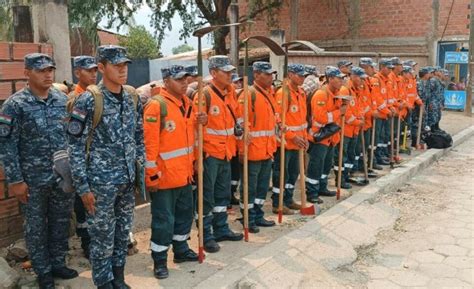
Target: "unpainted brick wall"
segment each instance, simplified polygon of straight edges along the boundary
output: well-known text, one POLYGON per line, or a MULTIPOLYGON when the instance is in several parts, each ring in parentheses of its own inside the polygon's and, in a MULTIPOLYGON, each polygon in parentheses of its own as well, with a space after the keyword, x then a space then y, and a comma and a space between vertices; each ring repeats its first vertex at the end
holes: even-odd
MULTIPOLYGON (((24 56, 29 53, 40 52, 53 55, 53 51, 52 46, 48 44, 4 42, 0 42, 0 105, 12 94, 26 86, 26 79, 24 75, 24 56)), ((3 169, 0 163, 0 247, 5 246, 22 236, 23 232, 23 219, 20 213, 19 203, 16 198, 8 193, 7 186, 3 169)))

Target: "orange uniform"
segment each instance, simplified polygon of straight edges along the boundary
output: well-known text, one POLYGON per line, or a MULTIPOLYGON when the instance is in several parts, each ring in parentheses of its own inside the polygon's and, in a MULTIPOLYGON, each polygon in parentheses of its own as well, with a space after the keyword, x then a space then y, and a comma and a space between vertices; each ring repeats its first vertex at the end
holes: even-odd
MULTIPOLYGON (((287 132, 285 133, 286 145, 286 149, 291 150, 297 150, 300 148, 294 143, 293 139, 297 136, 300 136, 306 139, 307 137, 307 118, 306 120, 307 113, 306 100, 306 96, 302 88, 298 88, 296 89, 290 86, 289 85, 290 98, 288 99, 286 115, 286 124, 287 132)), ((284 89, 280 89, 276 92, 275 97, 277 104, 277 112, 280 116, 282 112, 283 90, 284 89)), ((277 144, 280 146, 280 143, 277 144)))
MULTIPOLYGON (((275 131, 276 123, 276 109, 274 99, 273 90, 271 89, 265 90, 255 83, 249 88, 248 99, 249 131, 250 143, 248 147, 248 159, 251 161, 258 161, 272 159, 277 147, 275 131), (252 100, 252 92, 254 95, 256 99, 252 100)), ((238 112, 239 122, 243 124, 244 116, 244 94, 242 93, 239 97, 238 101, 239 107, 238 112)), ((243 141, 242 138, 238 141, 239 154, 243 154, 243 141)))
POLYGON ((146 171, 146 186, 156 186, 160 189, 165 189, 176 188, 187 185, 192 181, 193 175, 193 168, 194 154, 193 156, 195 119, 192 113, 191 102, 184 94, 180 100, 173 96, 163 87, 161 90, 161 96, 166 106, 166 115, 164 121, 160 119, 162 114, 160 101, 152 99, 145 108, 144 113, 144 137, 147 161, 145 165, 146 171), (164 127, 160 127, 163 122, 164 127))
POLYGON ((75 86, 74 93, 77 97, 78 96, 84 92, 87 91, 78 84, 75 86))
POLYGON ((387 119, 389 112, 390 114, 389 106, 387 102, 388 97, 388 93, 387 83, 388 79, 380 73, 376 73, 373 78, 372 76, 370 79, 371 94, 374 107, 376 108, 380 115, 382 119, 387 119))
MULTIPOLYGON (((209 85, 204 88, 204 100, 207 102, 208 96, 211 103, 205 103, 204 107, 208 116, 208 122, 204 130, 204 144, 203 149, 207 157, 210 156, 223 160, 229 160, 236 155, 237 146, 234 134, 234 126, 236 121, 237 105, 235 90, 231 84, 224 90, 220 90, 212 80, 209 85)), ((195 96, 193 109, 196 113, 198 110, 197 93, 195 96)))
POLYGON ((370 82, 368 78, 359 88, 359 100, 361 116, 364 117, 364 121, 365 121, 363 129, 365 131, 371 128, 372 126, 372 114, 374 110, 373 101, 372 102, 370 87, 369 88, 370 82))
POLYGON ((416 80, 415 78, 404 78, 403 83, 406 92, 408 108, 411 110, 414 108, 415 104, 419 105, 423 104, 421 98, 418 96, 416 80))
POLYGON ((345 116, 345 120, 344 135, 346 137, 352 138, 358 135, 360 126, 362 122, 361 119, 360 105, 358 100, 360 92, 359 93, 359 88, 355 87, 350 79, 348 82, 348 87, 343 86, 340 91, 340 95, 349 95, 353 98, 349 101, 345 116))
MULTIPOLYGON (((325 84, 321 89, 317 90, 313 97, 311 101, 312 115, 312 119, 311 132, 310 140, 312 140, 312 136, 320 130, 324 126, 330 123, 335 123, 340 125, 341 115, 339 104, 336 103, 336 99, 334 97, 338 95, 343 95, 339 92, 333 93, 325 84)), ((327 146, 334 146, 339 143, 341 134, 337 133, 325 139, 318 143, 327 146)))

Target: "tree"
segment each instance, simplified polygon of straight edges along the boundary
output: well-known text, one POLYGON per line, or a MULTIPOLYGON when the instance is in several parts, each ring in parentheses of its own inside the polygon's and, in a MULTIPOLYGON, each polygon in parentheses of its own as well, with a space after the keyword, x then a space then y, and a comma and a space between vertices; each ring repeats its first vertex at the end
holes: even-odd
MULTIPOLYGON (((154 28, 158 43, 158 47, 160 47, 166 31, 172 29, 172 19, 177 12, 183 23, 183 28, 179 30, 181 40, 191 37, 194 30, 208 24, 212 25, 225 24, 229 23, 228 11, 232 0, 124 0, 105 0, 101 1, 91 0, 68 0, 70 22, 72 27, 77 26, 84 27, 98 44, 97 35, 95 30, 99 22, 103 19, 108 19, 108 29, 114 24, 119 27, 128 24, 134 12, 143 5, 149 6, 153 12, 150 25, 154 28)), ((240 21, 253 19, 258 16, 266 14, 267 22, 270 26, 274 26, 277 20, 276 18, 278 14, 275 10, 280 9, 285 0, 246 0, 248 4, 248 9, 247 14, 241 17, 240 21)), ((225 39, 229 32, 229 28, 215 31, 213 36, 214 42, 214 48, 217 54, 227 54, 225 39)))
POLYGON ((123 46, 127 48, 127 53, 129 57, 134 59, 149 58, 156 58, 159 56, 158 43, 151 33, 147 31, 145 27, 140 25, 141 26, 135 26, 129 27, 129 33, 125 36, 119 36, 119 45, 123 46))
POLYGON ((190 51, 193 51, 194 49, 193 47, 187 44, 183 44, 176 47, 172 48, 172 53, 174 54, 178 54, 190 51))

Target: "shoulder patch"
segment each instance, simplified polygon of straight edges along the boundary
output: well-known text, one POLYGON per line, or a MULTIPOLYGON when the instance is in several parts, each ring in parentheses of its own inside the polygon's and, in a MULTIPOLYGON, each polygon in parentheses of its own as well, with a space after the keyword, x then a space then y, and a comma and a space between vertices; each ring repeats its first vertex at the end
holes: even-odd
POLYGON ((146 122, 157 122, 157 118, 153 116, 147 116, 145 119, 146 122))
POLYGON ((8 137, 10 135, 12 128, 12 126, 7 124, 1 123, 0 124, 0 137, 8 137))
POLYGON ((76 119, 71 119, 68 124, 68 130, 67 130, 69 134, 75 136, 79 136, 82 134, 84 127, 84 126, 83 122, 76 119))
POLYGON ((0 123, 6 124, 7 125, 11 125, 12 123, 12 117, 8 115, 4 114, 0 114, 0 123))
POLYGON ((318 100, 317 105, 322 106, 323 106, 327 103, 324 101, 319 101, 318 100))
POLYGON ((87 115, 88 114, 76 108, 75 107, 71 113, 71 117, 81 121, 84 121, 87 115))

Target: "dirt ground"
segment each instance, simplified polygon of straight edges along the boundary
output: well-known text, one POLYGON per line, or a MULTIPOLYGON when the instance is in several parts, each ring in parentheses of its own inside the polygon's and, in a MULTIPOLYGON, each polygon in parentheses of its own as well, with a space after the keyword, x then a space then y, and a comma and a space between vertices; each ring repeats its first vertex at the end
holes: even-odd
MULTIPOLYGON (((220 252, 213 254, 207 254, 205 262, 199 265, 190 263, 176 264, 172 263, 172 252, 169 258, 170 278, 163 280, 158 280, 153 277, 152 268, 153 264, 151 259, 149 246, 150 234, 150 215, 149 206, 139 210, 135 217, 133 233, 138 243, 137 248, 139 252, 127 258, 126 276, 127 282, 134 288, 191 288, 200 282, 226 266, 248 254, 255 251, 304 223, 316 216, 303 216, 298 213, 292 216, 285 216, 282 224, 269 228, 262 228, 259 234, 250 234, 250 242, 220 242, 221 248, 220 252)), ((80 277, 73 280, 56 282, 66 288, 94 288, 91 279, 90 265, 82 255, 79 242, 77 237, 72 237, 70 243, 69 265, 80 271, 80 277)), ((465 128, 473 124, 473 120, 458 112, 445 112, 440 127, 453 135, 465 128)), ((236 219, 241 216, 238 207, 234 206, 229 212, 229 223, 233 231, 242 232, 242 225, 236 219)), ((31 272, 22 270, 17 263, 16 268, 22 275, 21 284, 25 284, 25 288, 34 288, 34 278, 31 272)), ((316 208, 319 215, 336 203, 335 198, 321 197, 325 202, 316 208)), ((266 217, 276 222, 277 218, 271 211, 271 205, 269 201, 271 193, 269 192, 265 206, 266 217)), ((190 247, 197 251, 197 233, 196 228, 193 224, 190 243, 190 247)), ((358 191, 359 187, 355 186, 349 191, 343 190, 341 198, 344 199, 358 191)), ((422 152, 414 151, 409 155, 401 154, 405 162, 422 152)), ((299 184, 294 192, 296 201, 300 200, 299 184)), ((385 167, 384 171, 377 171, 380 176, 389 173, 389 169, 385 167)), ((333 175, 330 179, 330 189, 335 190, 333 175)), ((424 210, 415 210, 421 214, 424 210)))

